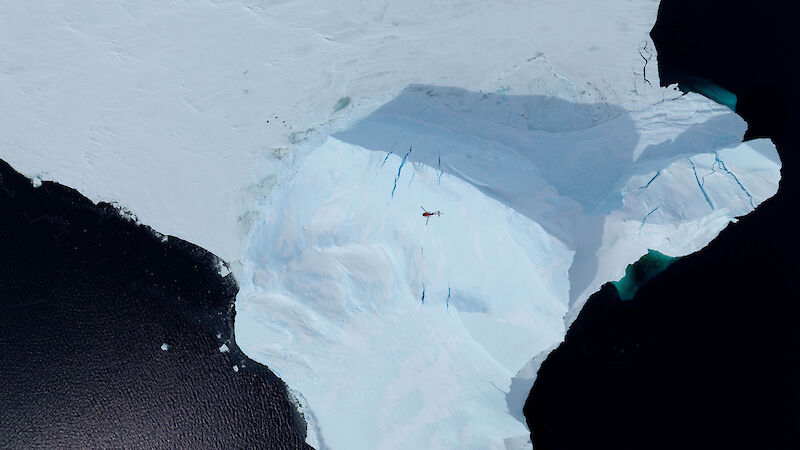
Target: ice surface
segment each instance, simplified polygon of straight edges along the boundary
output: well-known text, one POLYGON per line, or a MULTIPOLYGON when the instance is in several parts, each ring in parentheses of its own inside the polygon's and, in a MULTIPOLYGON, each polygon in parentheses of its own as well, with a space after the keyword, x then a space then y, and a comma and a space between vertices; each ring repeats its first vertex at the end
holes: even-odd
MULTIPOLYGON (((632 218, 619 216, 623 212, 636 215, 638 229, 634 234, 659 245, 665 237, 647 224, 667 223, 678 224, 703 218, 718 208, 708 203, 713 196, 721 206, 731 209, 729 217, 744 214, 776 191, 779 165, 761 155, 776 152, 770 143, 740 144, 747 125, 727 108, 694 93, 638 111, 626 111, 612 105, 577 103, 556 97, 477 93, 455 88, 414 85, 350 129, 336 134, 337 138, 374 150, 406 155, 404 149, 414 146, 407 159, 434 167, 465 180, 483 192, 531 218, 577 253, 570 271, 570 305, 576 310, 602 283, 616 278, 596 278, 599 268, 615 275, 647 252, 647 246, 625 244, 629 235, 607 235, 609 230, 632 218), (632 259, 603 258, 597 253, 606 238, 613 236, 614 242, 607 245, 636 249, 632 259), (666 196, 673 200, 677 192, 679 205, 660 205, 656 199, 666 196), (683 164, 694 164, 704 178, 685 185, 696 170, 683 164), (701 193, 706 204, 695 204, 697 192, 701 193), (732 169, 741 159, 741 177, 732 169), (752 149, 753 144, 765 148, 760 152, 752 149), (752 196, 745 185, 758 191, 752 196), (678 185, 665 183, 675 178, 678 185)), ((681 255, 701 248, 720 230, 716 228, 706 241, 700 238, 681 255)))
POLYGON ((247 354, 259 361, 270 361, 270 367, 292 387, 302 392, 317 417, 325 442, 333 448, 426 448, 448 446, 485 448, 492 442, 527 433, 524 425, 506 413, 504 394, 515 372, 546 345, 561 339, 564 329, 562 318, 567 309, 568 273, 572 252, 529 219, 446 172, 440 182, 436 169, 407 162, 401 171, 394 199, 391 194, 402 157, 391 155, 383 166, 384 155, 329 138, 300 164, 291 182, 280 191, 263 224, 254 233, 237 300, 236 339, 247 354), (444 212, 426 223, 419 206, 444 212))
POLYGON ((591 293, 604 282, 621 278, 627 265, 654 248, 675 257, 701 249, 727 224, 776 192, 780 167, 766 142, 740 143, 745 124, 728 110, 693 95, 594 122, 587 120, 581 107, 537 98, 535 104, 558 104, 581 125, 540 132, 530 125, 516 126, 491 120, 492 107, 484 108, 481 103, 512 105, 512 115, 530 104, 503 94, 475 101, 472 92, 438 87, 436 97, 415 85, 408 101, 402 96, 349 130, 338 134, 287 166, 252 237, 240 282, 236 336, 245 353, 268 365, 305 398, 304 408, 314 412, 314 428, 330 448, 484 448, 518 444, 526 431, 519 411, 542 359, 562 339, 565 328, 591 293), (444 212, 425 224, 420 207, 444 212), (371 148, 344 143, 340 139, 363 143, 371 148), (540 170, 547 163, 558 170, 540 170))
POLYGON ((578 0, 567 3, 560 0, 487 2, 471 0, 422 1, 301 0, 296 2, 252 0, 145 2, 130 0, 73 3, 49 0, 33 8, 25 1, 4 1, 0 12, 0 157, 24 174, 69 185, 95 201, 117 201, 153 228, 200 245, 231 263, 241 257, 255 212, 254 203, 269 195, 280 157, 294 152, 299 142, 341 129, 373 111, 413 83, 436 83, 475 91, 521 93, 553 91, 592 100, 601 99, 633 110, 673 94, 658 87, 655 59, 651 58, 645 82, 640 48, 653 48, 647 35, 655 19, 659 1, 578 0))
POLYGON ((223 278, 228 276, 231 272, 230 268, 221 260, 220 259, 218 266, 218 274, 223 278))

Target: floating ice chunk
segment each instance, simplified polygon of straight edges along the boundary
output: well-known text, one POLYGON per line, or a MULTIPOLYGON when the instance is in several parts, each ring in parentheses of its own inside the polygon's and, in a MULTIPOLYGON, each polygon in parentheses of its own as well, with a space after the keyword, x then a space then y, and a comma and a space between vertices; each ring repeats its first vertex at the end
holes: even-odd
POLYGON ((229 347, 225 344, 223 344, 219 347, 219 351, 224 353, 229 351, 229 347))
POLYGON ((32 184, 34 188, 37 188, 41 186, 42 185, 42 181, 40 177, 37 176, 32 179, 32 184))
POLYGON ((239 370, 239 369, 238 365, 234 365, 233 367, 233 371, 236 372, 240 371, 239 370))
POLYGON ((218 270, 219 275, 223 278, 227 276, 231 273, 231 270, 225 264, 225 263, 220 260, 218 270))
POLYGON ((169 349, 169 345, 167 343, 163 343, 160 348, 162 349, 160 350, 167 351, 169 349))

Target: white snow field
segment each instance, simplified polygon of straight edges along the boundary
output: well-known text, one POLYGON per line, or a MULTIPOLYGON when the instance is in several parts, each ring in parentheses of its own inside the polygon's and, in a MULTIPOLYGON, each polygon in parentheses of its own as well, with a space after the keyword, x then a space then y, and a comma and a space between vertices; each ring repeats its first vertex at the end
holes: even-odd
MULTIPOLYGON (((602 99, 632 110, 663 99, 664 91, 644 82, 639 47, 644 48, 657 11, 659 1, 589 0, 494 1, 460 0, 390 2, 386 0, 309 0, 39 1, 7 0, 0 5, 0 156, 23 174, 72 186, 94 201, 117 201, 154 229, 194 242, 230 262, 239 259, 247 243, 253 201, 267 194, 271 177, 279 168, 275 154, 294 151, 298 140, 339 130, 397 96, 410 83, 429 83, 491 92, 501 88, 542 93, 554 84, 566 86, 589 101, 602 99), (351 100, 342 110, 334 111, 342 98, 351 100), (536 56, 541 64, 527 63, 536 56)), ((651 84, 658 86, 654 56, 646 70, 651 84)), ((654 55, 650 42, 643 54, 654 55)))
POLYGON ((529 448, 521 408, 542 358, 557 344, 589 295, 651 248, 675 257, 701 249, 728 224, 777 192, 780 164, 773 144, 764 140, 740 143, 746 124, 726 108, 699 96, 658 87, 656 56, 648 35, 657 15, 658 0, 421 1, 224 0, 155 2, 133 1, 3 1, 0 13, 0 157, 34 181, 53 180, 75 188, 93 200, 115 202, 158 231, 197 243, 227 261, 240 285, 235 326, 238 346, 286 380, 310 424, 308 441, 320 449, 529 448), (425 224, 420 207, 444 212, 425 224))

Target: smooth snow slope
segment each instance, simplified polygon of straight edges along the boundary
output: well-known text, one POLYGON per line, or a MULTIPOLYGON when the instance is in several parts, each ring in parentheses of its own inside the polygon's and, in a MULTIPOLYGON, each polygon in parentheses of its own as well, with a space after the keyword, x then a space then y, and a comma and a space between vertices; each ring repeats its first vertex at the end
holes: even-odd
POLYGON ((568 285, 567 272, 573 253, 531 220, 485 196, 463 181, 425 166, 380 154, 330 139, 302 161, 290 183, 276 192, 265 222, 254 233, 237 303, 236 340, 248 355, 266 363, 293 388, 301 392, 318 419, 324 441, 333 448, 486 448, 492 441, 527 433, 524 425, 508 416, 502 395, 516 371, 535 354, 563 337, 568 285), (426 227, 419 205, 448 207, 442 216, 433 217, 426 227), (390 197, 398 173, 396 194, 390 197))

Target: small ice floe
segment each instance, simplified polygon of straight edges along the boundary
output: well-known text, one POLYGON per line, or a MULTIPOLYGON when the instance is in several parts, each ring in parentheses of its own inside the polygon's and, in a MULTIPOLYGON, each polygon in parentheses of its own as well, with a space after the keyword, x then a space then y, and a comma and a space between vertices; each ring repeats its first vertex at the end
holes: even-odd
POLYGON ((227 275, 231 273, 231 271, 225 263, 220 260, 219 263, 218 267, 218 271, 219 275, 223 278, 227 276, 227 275))
POLYGON ((238 365, 234 365, 233 368, 234 372, 238 372, 239 370, 239 369, 238 365))
POLYGON ((40 177, 37 176, 32 179, 32 184, 34 188, 38 188, 42 185, 42 181, 40 177))
POLYGON ((223 344, 219 347, 219 351, 224 353, 229 351, 229 347, 225 344, 223 344))
POLYGON ((169 345, 167 343, 163 343, 160 348, 162 349, 160 350, 167 351, 169 349, 169 345))

